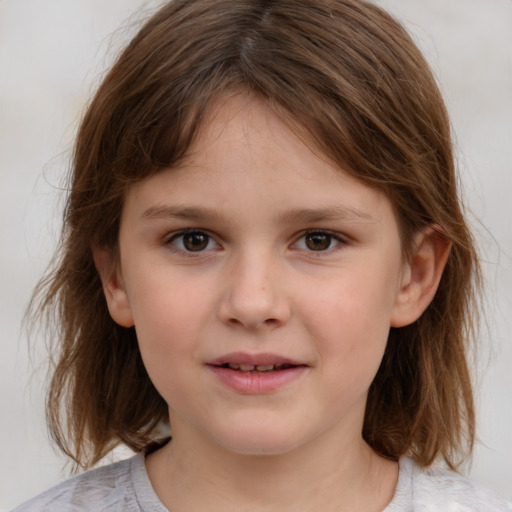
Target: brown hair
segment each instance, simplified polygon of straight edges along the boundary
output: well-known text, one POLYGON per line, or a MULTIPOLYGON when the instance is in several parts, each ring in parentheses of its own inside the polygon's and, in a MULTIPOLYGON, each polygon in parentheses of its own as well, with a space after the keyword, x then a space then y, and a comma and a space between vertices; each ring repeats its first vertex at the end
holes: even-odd
POLYGON ((410 326, 392 329, 383 361, 369 392, 363 432, 364 438, 376 452, 393 459, 409 453, 420 465, 427 465, 440 456, 453 468, 459 455, 471 451, 474 435, 474 408, 467 360, 468 342, 471 338, 475 284, 479 274, 473 241, 460 209, 449 124, 443 101, 429 67, 405 30, 383 10, 362 0, 176 0, 166 4, 150 18, 113 65, 87 109, 77 137, 61 244, 55 266, 36 290, 35 301, 39 312, 46 312, 58 333, 52 351, 56 359, 47 401, 49 428, 59 447, 83 467, 91 466, 120 442, 140 451, 157 438, 157 427, 168 422, 167 405, 154 388, 142 363, 134 328, 122 328, 111 320, 92 256, 91 244, 99 244, 115 253, 124 194, 132 184, 181 161, 214 99, 234 91, 244 91, 262 98, 321 153, 365 183, 385 191, 396 209, 406 253, 412 234, 429 225, 439 226, 453 246, 436 297, 422 316, 410 326))

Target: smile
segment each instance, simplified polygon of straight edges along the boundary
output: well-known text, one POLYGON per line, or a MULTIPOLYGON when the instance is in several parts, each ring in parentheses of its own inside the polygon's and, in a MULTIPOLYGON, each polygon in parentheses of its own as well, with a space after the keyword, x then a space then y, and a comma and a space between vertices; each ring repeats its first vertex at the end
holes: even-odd
POLYGON ((206 365, 215 377, 216 381, 224 387, 241 394, 252 395, 257 395, 274 393, 288 387, 301 378, 309 370, 309 365, 273 354, 260 354, 232 353, 212 361, 206 365))
POLYGON ((244 365, 229 363, 223 364, 222 367, 237 371, 248 373, 273 372, 291 368, 295 366, 290 364, 282 364, 260 365, 244 365))

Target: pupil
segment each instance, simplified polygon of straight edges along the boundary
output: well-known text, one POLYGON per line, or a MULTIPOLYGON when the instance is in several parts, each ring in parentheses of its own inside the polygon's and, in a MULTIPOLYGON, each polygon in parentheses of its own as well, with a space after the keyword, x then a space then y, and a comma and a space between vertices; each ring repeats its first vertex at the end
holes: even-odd
POLYGON ((308 248, 315 251, 319 251, 324 250, 329 248, 331 241, 331 236, 327 234, 317 233, 311 233, 306 236, 306 244, 308 248))
POLYGON ((188 251, 200 251, 206 248, 208 244, 209 239, 208 235, 200 233, 190 233, 184 235, 183 240, 184 245, 188 251))

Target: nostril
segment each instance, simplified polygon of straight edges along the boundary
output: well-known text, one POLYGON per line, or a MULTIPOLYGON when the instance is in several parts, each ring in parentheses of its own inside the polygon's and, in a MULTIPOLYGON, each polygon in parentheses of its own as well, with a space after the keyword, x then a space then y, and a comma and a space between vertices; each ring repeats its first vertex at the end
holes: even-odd
POLYGON ((254 321, 253 322, 247 321, 243 321, 236 318, 230 318, 228 321, 229 324, 233 326, 241 326, 246 328, 250 328, 269 327, 269 328, 276 327, 282 323, 278 319, 274 318, 269 318, 264 320, 260 322, 254 321))
POLYGON ((233 327, 238 327, 242 326, 248 329, 271 328, 275 328, 287 322, 291 313, 289 301, 285 295, 265 288, 266 291, 260 291, 259 286, 248 289, 248 286, 243 286, 241 280, 237 280, 235 285, 228 289, 227 293, 222 297, 219 304, 218 315, 222 322, 233 327))

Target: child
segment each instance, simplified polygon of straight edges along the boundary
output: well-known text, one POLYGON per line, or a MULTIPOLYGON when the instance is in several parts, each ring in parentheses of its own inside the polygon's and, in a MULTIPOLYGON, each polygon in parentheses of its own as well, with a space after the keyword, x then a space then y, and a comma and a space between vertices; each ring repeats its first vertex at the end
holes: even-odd
POLYGON ((77 138, 60 258, 52 274, 39 286, 40 311, 52 311, 60 330, 58 359, 48 397, 48 420, 57 445, 85 469, 93 465, 121 442, 138 452, 132 459, 79 475, 15 510, 309 511, 512 510, 512 505, 454 472, 431 467, 440 460, 453 470, 471 452, 474 436, 474 411, 467 357, 479 269, 473 243, 458 202, 448 118, 440 94, 424 59, 402 28, 380 9, 361 0, 175 0, 165 5, 145 25, 112 67, 84 116, 77 138))

